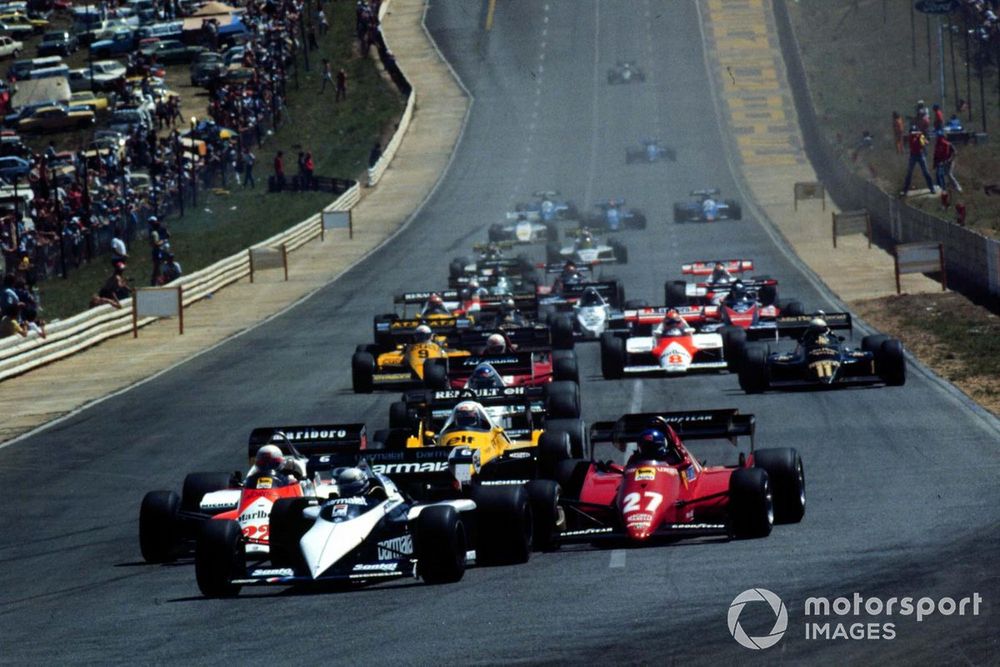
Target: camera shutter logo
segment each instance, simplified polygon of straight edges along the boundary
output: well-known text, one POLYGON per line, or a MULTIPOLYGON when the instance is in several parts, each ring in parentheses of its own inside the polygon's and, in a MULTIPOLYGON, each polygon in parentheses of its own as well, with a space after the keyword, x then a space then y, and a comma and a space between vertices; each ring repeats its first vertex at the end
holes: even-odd
POLYGON ((732 602, 729 609, 727 618, 729 631, 733 637, 740 645, 753 650, 767 649, 779 642, 788 627, 788 616, 786 607, 780 598, 774 593, 766 589, 754 588, 740 593, 732 602), (739 618, 743 609, 747 604, 753 602, 765 602, 770 606, 776 617, 775 622, 768 635, 754 637, 748 636, 739 623, 739 618))

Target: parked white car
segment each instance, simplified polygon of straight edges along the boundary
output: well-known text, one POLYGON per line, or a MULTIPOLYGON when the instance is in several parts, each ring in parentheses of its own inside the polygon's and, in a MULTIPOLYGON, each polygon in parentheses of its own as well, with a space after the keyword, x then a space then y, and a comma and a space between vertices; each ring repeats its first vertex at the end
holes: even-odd
POLYGON ((23 51, 23 42, 16 40, 9 36, 0 36, 0 58, 11 57, 16 57, 23 51))

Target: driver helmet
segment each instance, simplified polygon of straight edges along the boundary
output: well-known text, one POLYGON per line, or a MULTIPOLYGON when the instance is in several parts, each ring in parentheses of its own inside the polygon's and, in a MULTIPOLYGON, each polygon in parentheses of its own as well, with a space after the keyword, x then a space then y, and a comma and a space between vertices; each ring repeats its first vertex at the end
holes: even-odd
POLYGON ((580 305, 584 307, 593 307, 602 305, 602 299, 598 291, 592 287, 587 287, 582 294, 580 301, 580 305))
POLYGON ((808 330, 809 333, 816 336, 824 334, 828 329, 826 321, 820 317, 816 317, 810 320, 808 330))
POLYGON ((592 233, 588 230, 583 230, 580 235, 580 247, 585 248, 589 248, 593 246, 594 241, 592 233))
POLYGON ((506 340, 502 334, 498 333, 495 333, 490 335, 487 339, 484 351, 484 353, 491 354, 500 354, 506 351, 506 340))
POLYGON ((269 470, 276 471, 281 467, 284 461, 284 456, 281 450, 277 445, 272 444, 268 444, 261 447, 257 452, 255 458, 255 466, 258 471, 265 471, 269 470))
POLYGON ((665 458, 668 451, 667 441, 664 432, 658 429, 650 428, 646 428, 640 435, 638 439, 638 451, 641 456, 645 458, 656 459, 665 458))
POLYGON ((710 282, 715 283, 726 282, 730 281, 731 275, 722 262, 717 262, 714 267, 711 275, 710 282))
POLYGON ((429 313, 442 312, 446 310, 444 304, 442 297, 436 293, 432 293, 426 302, 424 310, 429 313))
POLYGON ((336 481, 341 497, 354 497, 364 494, 368 489, 370 485, 370 480, 363 470, 357 467, 349 467, 343 469, 337 474, 336 481))
POLYGON ((484 363, 477 366, 466 383, 466 388, 473 389, 499 389, 504 387, 504 383, 498 372, 488 363, 484 363))
POLYGON ((421 324, 415 329, 414 336, 415 342, 420 343, 425 343, 430 341, 432 336, 432 330, 427 324, 421 324))
POLYGON ((515 301, 513 297, 508 296, 501 302, 501 308, 504 314, 507 315, 513 314, 517 310, 515 301))
POLYGON ((568 275, 576 273, 577 267, 573 261, 566 261, 563 266, 562 271, 564 275, 568 275))
POLYGON ((741 300, 747 297, 747 292, 746 287, 742 281, 738 280, 734 282, 730 291, 730 295, 733 300, 741 300))
POLYGON ((477 403, 470 401, 464 401, 455 406, 453 411, 452 420, 454 426, 460 428, 477 428, 480 424, 477 403))
POLYGON ((665 330, 676 327, 682 327, 685 323, 676 309, 672 308, 665 313, 663 321, 663 329, 665 330))

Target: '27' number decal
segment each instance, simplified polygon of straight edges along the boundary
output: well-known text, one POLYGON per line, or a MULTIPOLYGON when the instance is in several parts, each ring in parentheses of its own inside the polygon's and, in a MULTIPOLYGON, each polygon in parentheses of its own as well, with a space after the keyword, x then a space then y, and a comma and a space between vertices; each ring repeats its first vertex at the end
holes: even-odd
POLYGON ((628 514, 640 510, 640 500, 642 495, 648 500, 645 511, 652 514, 659 506, 662 502, 663 498, 662 494, 654 492, 645 492, 641 494, 637 492, 633 492, 626 495, 623 499, 623 514, 628 514))

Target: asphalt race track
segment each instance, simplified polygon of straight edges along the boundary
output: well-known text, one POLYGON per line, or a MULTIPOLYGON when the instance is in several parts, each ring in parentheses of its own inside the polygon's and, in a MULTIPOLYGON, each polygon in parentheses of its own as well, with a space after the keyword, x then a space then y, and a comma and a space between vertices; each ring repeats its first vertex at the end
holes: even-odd
MULTIPOLYGON (((647 549, 602 550, 579 547, 534 556, 526 566, 470 570, 458 585, 431 587, 410 580, 347 593, 290 595, 278 589, 253 589, 234 600, 204 600, 199 595, 191 562, 156 567, 142 564, 137 539, 139 501, 148 489, 178 488, 187 471, 245 469, 246 436, 254 425, 361 421, 382 428, 393 393, 358 397, 351 392, 349 359, 356 345, 371 338, 371 315, 389 309, 393 292, 442 285, 450 258, 467 252, 512 203, 539 188, 557 188, 584 207, 603 197, 625 197, 650 217, 647 231, 624 233, 631 262, 614 272, 625 281, 628 297, 662 301, 662 284, 684 261, 722 256, 754 258, 762 272, 780 278, 782 295, 828 311, 835 307, 788 259, 749 212, 742 222, 676 225, 668 221, 671 205, 693 188, 718 186, 726 196, 742 199, 727 162, 705 72, 698 12, 694 3, 504 0, 490 35, 483 35, 479 3, 435 0, 427 21, 433 35, 476 100, 454 163, 439 189, 410 227, 393 242, 298 308, 205 355, 16 445, 0 449, 0 467, 8 480, 0 552, 0 663, 249 663, 420 664, 578 661, 592 656, 615 663, 757 661, 867 662, 887 658, 914 663, 997 663, 997 559, 1000 548, 1000 427, 951 390, 912 366, 906 387, 744 396, 732 374, 608 382, 600 379, 597 345, 579 347, 586 420, 614 418, 628 410, 736 407, 758 415, 758 446, 796 446, 805 462, 809 508, 801 525, 778 526, 768 539, 739 542, 708 540, 647 549), (803 604, 807 596, 853 595, 983 597, 979 617, 834 617, 828 622, 895 622, 895 640, 805 640, 803 604), (731 639, 725 618, 732 598, 752 586, 775 591, 789 608, 789 631, 777 647, 753 653, 731 639), (625 147, 653 135, 678 152, 677 163, 625 165, 625 147), (608 86, 605 71, 619 58, 637 59, 647 74, 644 85, 608 86)), ((748 611, 741 621, 750 634, 765 634, 774 620, 748 611)), ((720 447, 704 450, 709 462, 731 461, 735 454, 720 447)))

